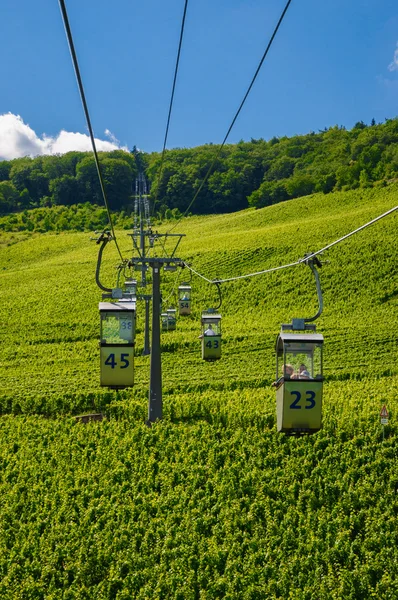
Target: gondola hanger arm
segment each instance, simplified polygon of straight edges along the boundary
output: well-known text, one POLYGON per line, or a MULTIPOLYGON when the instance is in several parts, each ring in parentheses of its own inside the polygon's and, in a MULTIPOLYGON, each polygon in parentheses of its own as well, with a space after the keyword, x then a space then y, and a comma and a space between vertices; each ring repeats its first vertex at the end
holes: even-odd
POLYGON ((106 246, 113 238, 110 231, 103 231, 96 240, 96 244, 101 244, 99 249, 96 268, 95 279, 98 287, 104 292, 103 299, 108 298, 112 298, 119 299, 122 297, 123 293, 120 288, 109 288, 103 285, 100 280, 100 272, 102 260, 102 255, 104 250, 106 246))
MULTIPOLYGON (((322 314, 323 310, 323 298, 322 291, 320 283, 318 271, 317 271, 316 267, 322 267, 322 263, 317 256, 313 256, 305 261, 305 265, 306 264, 310 267, 315 279, 317 292, 318 302, 318 310, 316 314, 312 317, 306 318, 304 319, 304 323, 309 323, 315 321, 322 314)), ((307 255, 311 257, 311 254, 307 255)))

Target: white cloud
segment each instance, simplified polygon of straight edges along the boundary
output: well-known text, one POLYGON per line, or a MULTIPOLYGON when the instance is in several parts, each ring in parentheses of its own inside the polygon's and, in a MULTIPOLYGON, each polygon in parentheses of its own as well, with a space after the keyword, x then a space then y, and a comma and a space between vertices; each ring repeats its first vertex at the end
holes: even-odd
POLYGON ((105 136, 109 139, 111 143, 115 144, 118 148, 120 146, 120 142, 119 141, 115 136, 109 129, 105 129, 105 136))
POLYGON ((397 46, 394 53, 393 61, 389 64, 388 68, 391 72, 392 71, 398 70, 398 43, 397 41, 397 46))
MULTIPOLYGON (((33 156, 48 154, 62 154, 73 150, 78 151, 91 151, 92 149, 90 137, 86 134, 69 132, 63 130, 55 137, 48 136, 43 134, 40 138, 36 133, 29 125, 25 124, 20 116, 10 113, 0 115, 0 160, 9 160, 15 158, 26 156, 33 156)), ((127 147, 121 147, 119 142, 111 132, 107 129, 104 133, 111 141, 95 139, 96 146, 98 151, 110 151, 121 148, 127 151, 127 147)))

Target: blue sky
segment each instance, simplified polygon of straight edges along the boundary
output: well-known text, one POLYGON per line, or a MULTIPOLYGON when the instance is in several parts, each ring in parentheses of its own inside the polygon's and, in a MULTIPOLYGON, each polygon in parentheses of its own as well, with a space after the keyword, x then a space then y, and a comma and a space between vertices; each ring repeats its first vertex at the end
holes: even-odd
MULTIPOLYGON (((351 128, 359 119, 369 123, 373 117, 378 122, 398 115, 398 6, 396 0, 334 0, 328 3, 317 0, 293 0, 250 96, 229 138, 229 142, 306 133, 337 124, 351 128)), ((147 152, 160 151, 162 147, 183 10, 185 0, 114 0, 66 0, 68 12, 96 138, 113 140, 103 132, 110 131, 120 145, 130 148, 135 144, 147 152)), ((221 142, 246 90, 286 0, 189 0, 173 113, 169 132, 168 147, 190 147, 211 142, 221 142)), ((40 151, 62 151, 62 144, 46 146, 43 140, 57 140, 60 132, 87 134, 87 130, 57 0, 2 0, 0 7, 1 88, 0 115, 19 115, 39 141, 40 151)), ((15 133, 9 118, 5 136, 0 125, 0 159, 26 152, 24 133, 15 133), (10 152, 1 152, 2 143, 10 152)))

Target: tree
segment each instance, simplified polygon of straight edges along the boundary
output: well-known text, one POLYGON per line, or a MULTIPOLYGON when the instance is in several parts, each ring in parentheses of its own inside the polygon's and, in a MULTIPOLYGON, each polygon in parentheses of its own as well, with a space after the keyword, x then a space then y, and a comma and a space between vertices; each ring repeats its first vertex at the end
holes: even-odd
MULTIPOLYGON (((132 192, 132 186, 133 172, 130 164, 123 159, 115 158, 104 158, 101 154, 100 159, 100 167, 106 196, 112 210, 118 210, 129 203, 132 192)), ((81 192, 81 201, 101 205, 103 204, 103 198, 96 165, 93 156, 88 156, 81 161, 77 166, 77 178, 81 192)))
POLYGON ((93 156, 89 155, 79 162, 76 167, 76 176, 81 192, 81 202, 88 202, 91 204, 95 204, 99 205, 103 204, 102 194, 99 182, 97 169, 93 156))
POLYGON ((291 176, 295 168, 296 162, 293 158, 286 156, 282 156, 271 163, 271 165, 266 175, 266 180, 277 180, 287 178, 291 176))
POLYGON ((254 207, 259 208, 274 204, 288 199, 289 195, 286 189, 286 185, 285 181, 265 181, 258 190, 254 191, 248 198, 248 205, 254 207))
POLYGON ((103 167, 103 175, 106 192, 110 206, 112 210, 118 210, 127 205, 131 200, 132 190, 133 170, 128 162, 123 159, 108 158, 103 160, 100 165, 103 167))
POLYGON ((336 177, 335 173, 329 173, 327 174, 323 174, 318 177, 316 182, 315 191, 322 192, 326 194, 332 192, 336 184, 336 177))
POLYGON ((138 173, 137 165, 139 161, 142 166, 144 171, 144 163, 145 165, 144 157, 144 153, 137 151, 136 155, 133 153, 122 150, 114 150, 110 152, 102 153, 103 158, 118 159, 123 161, 129 165, 132 173, 132 177, 135 178, 138 173), (137 156, 139 157, 137 163, 137 156))
POLYGON ((29 179, 32 168, 32 161, 29 157, 12 161, 12 165, 9 173, 9 177, 16 189, 20 191, 24 189, 29 189, 29 179))
POLYGON ((314 192, 315 187, 315 183, 310 175, 304 174, 298 174, 289 179, 288 179, 285 185, 289 196, 293 198, 298 197, 305 196, 310 194, 314 192))
POLYGON ((0 181, 5 181, 9 179, 9 175, 11 168, 11 163, 7 161, 1 161, 0 164, 0 181))
POLYGON ((19 197, 19 205, 23 208, 29 208, 31 205, 31 199, 29 193, 29 192, 25 187, 20 194, 19 197))
POLYGON ((364 169, 360 171, 359 184, 361 188, 367 188, 372 187, 372 184, 368 174, 366 170, 364 169))
POLYGON ((19 194, 12 182, 8 181, 0 181, 0 213, 4 214, 16 208, 19 198, 19 194))
POLYGON ((76 170, 78 163, 82 161, 86 157, 90 156, 90 153, 84 152, 71 151, 63 155, 64 156, 57 157, 62 165, 62 174, 66 174, 76 176, 76 170))
POLYGON ((39 205, 41 198, 49 194, 49 180, 47 176, 43 173, 36 169, 35 169, 30 172, 28 189, 32 201, 39 205))
POLYGON ((41 198, 48 195, 49 191, 49 178, 41 171, 42 161, 40 156, 40 158, 33 160, 29 158, 18 159, 14 161, 10 171, 10 179, 17 190, 21 192, 25 189, 27 189, 32 202, 38 206, 41 198))
POLYGON ((351 189, 355 189, 358 185, 360 172, 361 168, 357 162, 353 162, 349 165, 343 165, 337 169, 336 174, 336 184, 335 189, 340 190, 351 189))
POLYGON ((50 192, 52 195, 52 200, 54 204, 59 205, 67 205, 67 206, 79 203, 80 197, 79 199, 80 189, 78 180, 74 176, 68 175, 63 175, 62 177, 51 181, 50 186, 50 192))

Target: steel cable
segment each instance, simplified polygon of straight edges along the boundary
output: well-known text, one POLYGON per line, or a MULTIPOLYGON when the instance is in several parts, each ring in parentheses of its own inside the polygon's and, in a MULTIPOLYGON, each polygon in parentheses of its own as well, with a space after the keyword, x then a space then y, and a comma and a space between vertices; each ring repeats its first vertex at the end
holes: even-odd
POLYGON ((181 51, 187 9, 188 4, 188 0, 185 0, 184 10, 183 15, 181 27, 179 43, 176 62, 171 95, 165 134, 158 177, 156 194, 155 197, 152 210, 152 214, 154 215, 155 205, 156 205, 159 188, 163 166, 164 159, 169 128, 174 97, 176 83, 178 70, 181 51))
POLYGON ((72 35, 65 3, 65 0, 59 0, 59 3, 65 29, 77 81, 83 107, 90 136, 96 166, 103 198, 107 212, 113 239, 114 239, 119 255, 122 261, 124 260, 117 242, 107 198, 96 147, 95 140, 90 118, 82 81, 72 35))
POLYGON ((299 259, 295 262, 264 270, 257 272, 229 278, 223 279, 210 280, 193 269, 187 263, 183 263, 192 273, 209 283, 216 284, 224 283, 261 275, 299 265, 320 254, 355 234, 363 230, 367 227, 377 222, 383 218, 391 214, 398 209, 398 206, 395 207, 389 210, 356 229, 334 241, 321 249, 309 254, 303 258, 299 259))
POLYGON ((264 53, 248 88, 222 142, 218 149, 202 182, 195 194, 192 200, 183 214, 174 225, 167 231, 170 232, 175 228, 178 223, 189 211, 198 196, 211 173, 215 164, 219 157, 222 149, 224 146, 235 123, 242 109, 260 71, 264 61, 271 47, 275 37, 284 18, 292 0, 288 0, 274 30, 264 53))

